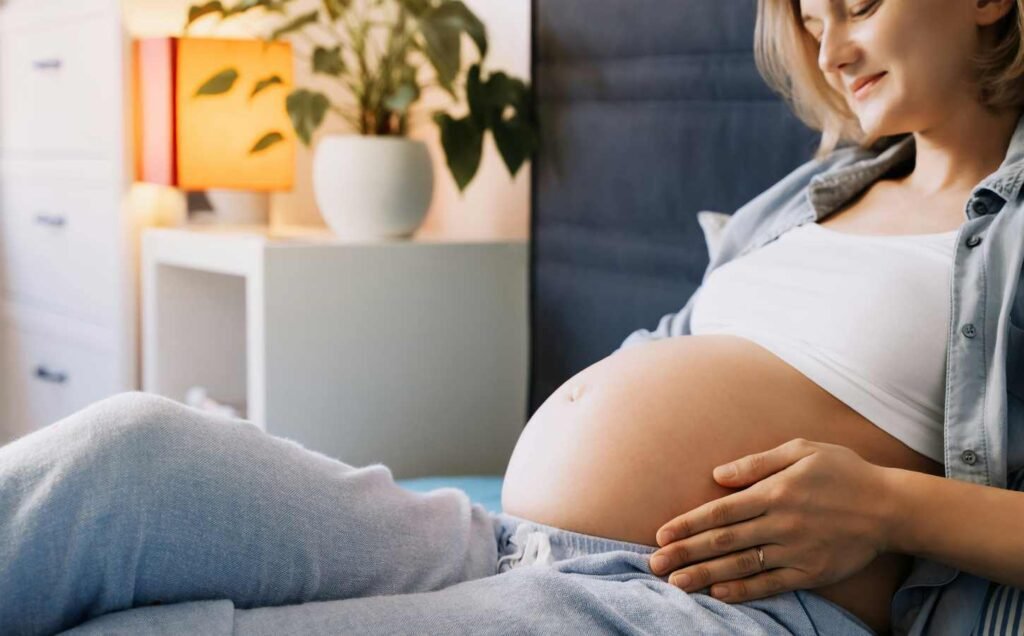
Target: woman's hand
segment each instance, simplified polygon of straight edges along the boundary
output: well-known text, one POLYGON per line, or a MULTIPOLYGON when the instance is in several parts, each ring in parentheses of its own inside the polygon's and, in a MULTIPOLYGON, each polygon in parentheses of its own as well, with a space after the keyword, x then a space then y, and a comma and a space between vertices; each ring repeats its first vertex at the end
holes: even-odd
POLYGON ((840 581, 858 572, 887 549, 891 507, 886 468, 870 463, 845 446, 795 439, 763 453, 749 455, 715 469, 713 476, 722 486, 745 489, 707 503, 673 519, 659 529, 656 539, 661 548, 652 555, 652 571, 659 575, 675 570, 669 581, 690 593, 718 583, 710 590, 715 597, 728 602, 748 601, 798 589, 809 589, 840 581), (755 547, 762 546, 765 569, 763 573, 755 547))

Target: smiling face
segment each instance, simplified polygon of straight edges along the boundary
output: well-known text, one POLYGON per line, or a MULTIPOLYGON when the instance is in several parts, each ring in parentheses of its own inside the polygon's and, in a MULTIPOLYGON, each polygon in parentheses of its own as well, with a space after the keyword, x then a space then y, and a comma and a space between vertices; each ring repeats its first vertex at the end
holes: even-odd
POLYGON ((959 108, 977 101, 972 80, 974 68, 970 57, 977 51, 979 32, 975 17, 975 0, 800 0, 799 7, 805 29, 816 42, 818 49, 818 66, 829 85, 843 97, 867 135, 889 135, 928 129, 959 108), (879 80, 859 93, 854 94, 855 82, 884 72, 879 80))

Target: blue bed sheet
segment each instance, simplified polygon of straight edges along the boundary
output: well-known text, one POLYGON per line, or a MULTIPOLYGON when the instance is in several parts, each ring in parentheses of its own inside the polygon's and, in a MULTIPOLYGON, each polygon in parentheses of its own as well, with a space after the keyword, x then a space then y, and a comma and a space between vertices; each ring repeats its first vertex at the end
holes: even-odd
POLYGON ((454 487, 465 491, 473 502, 482 504, 487 510, 496 513, 501 512, 501 489, 503 480, 503 476, 482 475, 484 476, 437 476, 400 480, 396 482, 401 486, 412 491, 423 492, 445 487, 454 487))

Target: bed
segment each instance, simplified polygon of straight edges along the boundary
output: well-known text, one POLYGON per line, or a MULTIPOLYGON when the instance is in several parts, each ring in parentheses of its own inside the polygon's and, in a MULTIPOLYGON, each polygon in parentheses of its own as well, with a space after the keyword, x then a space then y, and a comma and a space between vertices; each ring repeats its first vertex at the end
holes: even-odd
MULTIPOLYGON (((531 265, 529 386, 526 421, 558 386, 577 372, 612 353, 629 333, 639 328, 652 328, 663 314, 678 311, 699 285, 709 261, 699 211, 732 212, 809 158, 817 140, 767 88, 755 69, 752 52, 755 4, 749 0, 533 0, 533 74, 544 144, 534 160, 531 265)), ((492 511, 500 511, 501 475, 437 476, 399 482, 408 488, 423 491, 445 486, 459 487, 492 511)), ((202 610, 182 604, 183 617, 202 610)))
MULTIPOLYGON (((527 420, 556 388, 576 373, 613 352, 632 330, 654 327, 661 315, 679 310, 700 283, 709 259, 699 215, 702 210, 732 212, 812 156, 818 137, 792 115, 787 106, 768 89, 754 66, 752 47, 756 3, 745 0, 533 0, 533 76, 544 143, 534 160, 530 266, 530 369, 527 420)), ((457 486, 491 510, 500 510, 501 476, 435 477, 402 481, 407 488, 421 491, 443 486, 457 486)))

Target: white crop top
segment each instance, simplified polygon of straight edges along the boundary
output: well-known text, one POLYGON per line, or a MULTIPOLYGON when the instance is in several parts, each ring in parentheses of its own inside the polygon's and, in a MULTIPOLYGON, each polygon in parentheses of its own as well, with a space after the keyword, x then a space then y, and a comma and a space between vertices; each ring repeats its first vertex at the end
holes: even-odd
POLYGON ((896 236, 857 235, 836 231, 812 222, 791 230, 762 247, 715 268, 700 287, 691 318, 692 334, 734 334, 761 345, 907 446, 940 463, 944 462, 943 437, 947 338, 955 232, 896 236))

